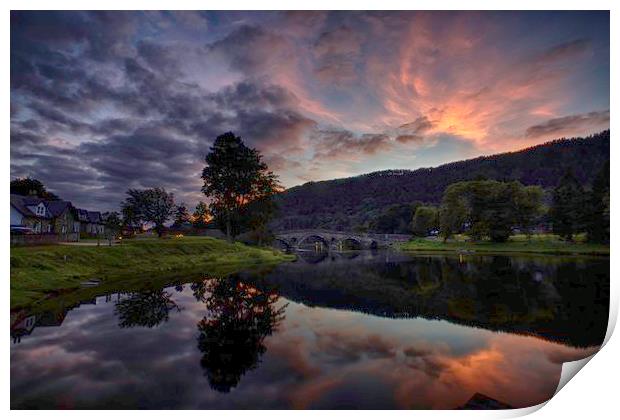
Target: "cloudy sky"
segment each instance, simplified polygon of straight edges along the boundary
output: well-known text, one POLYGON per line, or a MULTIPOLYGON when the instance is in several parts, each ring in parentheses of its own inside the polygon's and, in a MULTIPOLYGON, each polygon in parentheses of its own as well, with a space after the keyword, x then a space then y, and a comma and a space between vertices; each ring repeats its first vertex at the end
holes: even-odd
POLYGON ((609 127, 609 12, 457 12, 289 12, 11 12, 11 177, 30 176, 40 179, 51 190, 80 206, 103 210, 116 209, 127 188, 165 187, 192 207, 199 199, 204 156, 216 135, 231 130, 260 151, 287 188, 309 181, 350 176, 385 169, 416 169, 480 155, 519 149, 560 137, 589 134, 609 127))

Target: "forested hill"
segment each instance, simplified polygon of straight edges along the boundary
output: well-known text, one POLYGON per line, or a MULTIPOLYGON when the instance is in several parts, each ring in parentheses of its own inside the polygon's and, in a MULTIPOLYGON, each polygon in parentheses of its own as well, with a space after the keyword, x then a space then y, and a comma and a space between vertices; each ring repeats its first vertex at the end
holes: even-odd
POLYGON ((311 182, 287 190, 278 196, 279 215, 272 223, 272 228, 276 230, 306 228, 321 228, 339 230, 348 230, 372 227, 372 222, 392 206, 412 203, 418 201, 429 203, 440 203, 445 187, 455 182, 483 177, 502 181, 517 180, 526 185, 536 184, 546 188, 554 187, 569 167, 583 184, 589 184, 610 155, 610 132, 609 130, 584 138, 561 139, 523 150, 450 163, 434 168, 425 168, 414 170, 387 170, 348 178, 317 182, 311 182))

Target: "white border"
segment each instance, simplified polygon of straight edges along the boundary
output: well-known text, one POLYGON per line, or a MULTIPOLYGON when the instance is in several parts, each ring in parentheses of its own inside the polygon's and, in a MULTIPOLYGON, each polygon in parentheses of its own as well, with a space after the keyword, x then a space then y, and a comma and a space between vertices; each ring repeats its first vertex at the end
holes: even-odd
MULTIPOLYGON (((9 9, 79 9, 146 10, 162 9, 187 10, 254 10, 258 9, 275 10, 319 10, 323 9, 356 10, 443 10, 611 10, 611 76, 610 85, 611 131, 615 133, 617 119, 614 105, 618 103, 617 83, 618 61, 618 2, 597 0, 580 1, 514 0, 491 1, 487 0, 436 0, 432 2, 384 0, 380 1, 356 0, 315 0, 311 2, 293 4, 289 1, 271 0, 257 2, 230 0, 223 2, 206 2, 183 0, 170 1, 152 0, 119 1, 115 0, 86 2, 73 0, 53 1, 4 1, 7 8, 3 17, 7 24, 2 26, 2 44, 4 64, 0 67, 4 81, 3 122, 5 136, 0 156, 10 177, 10 130, 8 116, 10 112, 10 84, 9 61, 10 38, 9 9)), ((409 419, 413 416, 421 416, 425 418, 492 418, 515 417, 536 411, 536 418, 559 418, 568 419, 589 416, 593 418, 609 418, 611 413, 616 413, 618 361, 615 355, 620 355, 620 345, 616 338, 609 341, 583 372, 579 373, 579 379, 570 382, 548 403, 533 408, 500 412, 439 411, 431 412, 387 411, 325 412, 317 413, 310 411, 230 411, 223 413, 212 411, 187 411, 172 413, 161 411, 151 411, 147 416, 163 419, 175 415, 192 418, 216 417, 235 418, 281 419, 293 417, 310 419, 317 415, 329 418, 348 416, 364 418, 388 417, 392 419, 409 419)), ((2 214, 1 224, 5 239, 0 243, 6 264, 4 270, 5 288, 4 310, 7 315, 10 306, 9 297, 9 216, 8 212, 2 214)), ((611 258, 611 315, 607 341, 617 318, 619 294, 617 277, 620 272, 617 258, 611 258)), ((43 412, 11 411, 10 416, 14 418, 29 418, 35 416, 43 416, 47 419, 74 418, 83 417, 85 413, 74 411, 47 411, 43 412)), ((10 406, 9 339, 6 333, 5 345, 2 349, 5 366, 2 384, 2 398, 7 411, 10 406)), ((87 416, 104 419, 111 415, 125 418, 137 415, 130 411, 111 412, 101 411, 89 411, 87 416)), ((612 208, 618 201, 620 172, 611 166, 612 189, 612 208)), ((618 219, 612 219, 612 246, 614 250, 620 241, 615 233, 620 232, 618 219)), ((618 161, 618 148, 612 140, 611 147, 612 161, 618 161)), ((1 190, 6 206, 9 194, 6 180, 1 190)))

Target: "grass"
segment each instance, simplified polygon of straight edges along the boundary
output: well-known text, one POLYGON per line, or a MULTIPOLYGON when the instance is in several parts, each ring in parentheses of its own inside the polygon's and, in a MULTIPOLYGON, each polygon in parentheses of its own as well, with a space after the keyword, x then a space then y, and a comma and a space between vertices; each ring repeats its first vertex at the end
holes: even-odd
POLYGON ((541 235, 533 235, 530 239, 523 235, 512 235, 506 243, 496 243, 488 241, 470 241, 467 237, 460 235, 444 243, 439 239, 414 239, 408 242, 398 245, 399 249, 404 251, 449 252, 508 253, 522 253, 568 255, 578 255, 609 256, 610 250, 609 245, 585 243, 582 237, 577 236, 575 242, 568 242, 560 240, 556 235, 545 234, 541 235))
POLYGON ((232 243, 208 237, 185 237, 144 241, 126 241, 120 246, 88 246, 54 245, 27 247, 12 247, 10 260, 11 310, 35 306, 51 296, 77 292, 80 298, 90 295, 95 296, 104 292, 134 289, 152 283, 153 279, 168 279, 190 273, 207 273, 211 275, 224 275, 247 268, 263 265, 272 265, 295 258, 272 249, 251 247, 238 243, 232 243), (81 282, 94 278, 100 280, 99 287, 81 288, 81 282))

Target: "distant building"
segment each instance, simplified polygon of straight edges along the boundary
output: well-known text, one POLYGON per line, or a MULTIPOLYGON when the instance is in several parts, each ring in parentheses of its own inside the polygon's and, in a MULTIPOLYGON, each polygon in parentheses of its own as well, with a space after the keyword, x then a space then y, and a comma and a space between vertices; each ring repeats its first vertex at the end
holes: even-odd
POLYGON ((33 196, 26 196, 10 194, 10 217, 11 243, 73 241, 78 241, 81 234, 88 236, 102 236, 105 232, 105 222, 100 212, 75 208, 70 201, 58 200, 49 200, 33 196), (24 235, 33 235, 38 235, 38 238, 25 238, 24 235))
POLYGON ((89 211, 82 209, 78 209, 78 211, 85 215, 85 220, 83 223, 81 220, 81 232, 91 236, 100 236, 104 234, 105 228, 105 223, 102 217, 100 212, 96 211, 89 211))
POLYGON ((11 194, 10 201, 10 221, 12 233, 21 233, 54 234, 59 235, 61 240, 77 240, 79 230, 75 223, 76 219, 72 204, 68 201, 58 200, 47 200, 32 196, 23 196, 11 194))

